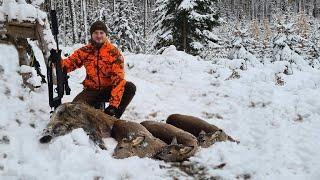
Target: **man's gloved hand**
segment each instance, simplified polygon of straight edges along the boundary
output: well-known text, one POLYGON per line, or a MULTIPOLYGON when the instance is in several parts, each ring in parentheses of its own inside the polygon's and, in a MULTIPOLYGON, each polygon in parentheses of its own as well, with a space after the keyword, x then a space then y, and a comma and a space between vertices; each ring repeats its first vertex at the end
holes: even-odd
POLYGON ((59 50, 51 49, 50 52, 49 60, 53 62, 54 63, 56 63, 56 61, 61 59, 61 50, 59 50))
POLYGON ((116 114, 117 108, 111 105, 109 105, 104 111, 105 113, 111 116, 114 116, 115 118, 116 114))

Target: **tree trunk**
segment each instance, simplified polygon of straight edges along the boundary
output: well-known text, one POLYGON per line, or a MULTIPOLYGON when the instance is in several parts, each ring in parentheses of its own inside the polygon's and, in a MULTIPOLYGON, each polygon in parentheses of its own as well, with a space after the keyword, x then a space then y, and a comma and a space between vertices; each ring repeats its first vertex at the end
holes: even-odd
POLYGON ((320 17, 319 16, 319 10, 318 7, 319 9, 317 1, 319 0, 314 0, 313 5, 313 16, 316 18, 320 17))
POLYGON ((255 19, 255 5, 254 0, 251 0, 251 12, 252 12, 251 16, 251 20, 255 19))
POLYGON ((148 1, 149 0, 144 0, 144 18, 143 27, 144 31, 143 34, 145 39, 146 37, 146 31, 147 21, 147 17, 148 3, 147 5, 148 1))
POLYGON ((65 10, 66 12, 65 7, 65 0, 62 0, 62 9, 63 23, 63 33, 62 31, 63 37, 63 43, 65 47, 66 45, 66 21, 65 10))
POLYGON ((187 21, 185 14, 183 17, 183 23, 182 32, 183 46, 183 50, 186 52, 188 52, 187 47, 187 25, 186 21, 187 21))
POLYGON ((86 0, 84 0, 82 1, 83 5, 83 10, 84 14, 83 19, 84 17, 83 21, 84 25, 85 37, 85 43, 88 43, 88 30, 87 26, 88 28, 87 21, 87 7, 86 9, 87 5, 86 0))
POLYGON ((73 43, 76 43, 77 41, 77 35, 76 31, 77 33, 76 24, 75 9, 74 4, 74 0, 69 0, 69 3, 70 13, 72 21, 71 20, 72 24, 73 32, 72 30, 73 43))

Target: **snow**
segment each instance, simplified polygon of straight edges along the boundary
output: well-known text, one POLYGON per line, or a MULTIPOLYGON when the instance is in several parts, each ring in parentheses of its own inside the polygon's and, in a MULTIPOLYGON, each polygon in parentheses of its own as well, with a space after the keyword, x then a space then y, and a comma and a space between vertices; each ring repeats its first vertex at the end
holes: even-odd
POLYGON ((204 48, 204 46, 199 42, 194 42, 190 43, 192 45, 189 45, 195 49, 200 50, 204 48))
POLYGON ((32 73, 33 69, 32 67, 24 65, 23 64, 20 68, 20 72, 23 73, 32 73))
POLYGON ((23 65, 22 65, 20 69, 20 73, 29 73, 33 76, 30 78, 29 78, 27 82, 34 86, 40 86, 41 84, 41 77, 39 76, 37 76, 36 70, 33 68, 29 66, 23 65))
POLYGON ((217 35, 207 30, 205 30, 202 32, 206 35, 205 36, 212 40, 214 40, 219 41, 220 39, 217 35))
POLYGON ((284 46, 286 45, 285 40, 287 39, 285 35, 283 33, 274 43, 275 45, 284 46))
MULTIPOLYGON (((244 71, 240 70, 241 65, 246 62, 243 58, 225 59, 216 59, 214 64, 210 61, 202 61, 198 58, 176 50, 175 46, 170 46, 160 55, 134 54, 125 54, 126 79, 134 83, 137 87, 136 95, 124 114, 123 119, 139 122, 146 120, 163 121, 171 114, 178 113, 197 116, 221 128, 234 138, 240 140, 240 144, 228 142, 220 142, 208 148, 199 150, 194 157, 190 158, 190 163, 197 167, 203 167, 204 175, 200 178, 220 177, 224 179, 242 179, 249 176, 253 179, 290 179, 294 180, 307 179, 314 180, 319 179, 320 157, 319 149, 320 144, 318 140, 320 125, 320 81, 319 70, 310 68, 305 64, 300 64, 301 68, 292 65, 293 75, 285 75, 283 72, 290 63, 283 61, 270 62, 256 66, 249 65, 244 71), (283 78, 284 86, 276 85, 275 73, 283 78), (238 73, 239 78, 229 78, 234 71, 238 73), (222 163, 227 164, 222 168, 215 168, 222 163)), ((18 55, 13 46, 5 45, 0 45, 0 79, 0 179, 92 179, 102 177, 106 179, 172 179, 172 176, 182 179, 197 179, 196 175, 190 176, 182 170, 169 163, 153 159, 133 157, 121 160, 112 158, 112 154, 117 142, 111 138, 104 139, 108 150, 101 150, 94 145, 82 129, 75 129, 69 134, 57 138, 49 144, 38 144, 39 136, 49 119, 49 109, 46 83, 34 91, 22 88, 22 81, 18 71, 34 71, 25 67, 19 68, 18 63, 18 55), (5 137, 9 138, 9 142, 5 141, 5 137)), ((69 83, 72 90, 70 96, 65 96, 63 102, 71 101, 82 89, 81 83, 86 74, 82 68, 71 73, 69 83)), ((36 57, 41 62, 41 53, 40 49, 35 49, 36 57)), ((64 54, 73 51, 76 47, 63 48, 64 54)))
POLYGON ((43 34, 43 38, 45 41, 49 50, 54 49, 56 49, 56 43, 54 39, 54 35, 53 37, 50 27, 50 25, 47 20, 43 25, 44 25, 43 34))
MULTIPOLYGON (((17 2, 14 0, 4 0, 0 9, 0 14, 3 14, 7 16, 9 21, 18 20, 19 22, 26 21, 34 22, 36 20, 42 20, 46 18, 46 14, 42 11, 34 6, 34 5, 28 4, 24 1, 26 0, 20 0, 17 2)), ((35 5, 38 3, 39 2, 35 2, 35 5)))
POLYGON ((249 62, 249 64, 253 66, 257 66, 261 65, 257 58, 252 54, 245 49, 241 44, 239 49, 238 45, 237 47, 236 45, 230 53, 230 59, 244 59, 244 60, 249 62))
POLYGON ((178 9, 182 9, 189 10, 193 8, 196 4, 194 1, 195 0, 183 0, 179 6, 178 9))
POLYGON ((32 0, 32 4, 36 6, 40 6, 44 1, 45 0, 32 0))
POLYGON ((8 21, 29 22, 37 22, 44 27, 42 32, 44 37, 45 42, 44 42, 49 49, 49 50, 55 48, 56 46, 56 42, 55 44, 54 38, 51 32, 50 25, 48 21, 46 12, 43 11, 39 9, 38 5, 42 3, 44 1, 42 0, 36 0, 32 1, 32 4, 27 4, 25 0, 20 0, 17 2, 14 0, 4 0, 0 7, 0 21, 8 21))

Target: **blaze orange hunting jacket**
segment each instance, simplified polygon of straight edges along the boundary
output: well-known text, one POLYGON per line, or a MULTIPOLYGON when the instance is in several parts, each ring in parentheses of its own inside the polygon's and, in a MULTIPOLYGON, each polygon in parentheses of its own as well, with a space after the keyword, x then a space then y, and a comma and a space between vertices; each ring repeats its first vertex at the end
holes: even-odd
POLYGON ((72 55, 67 58, 62 60, 61 63, 62 67, 66 72, 70 72, 80 67, 84 66, 86 70, 86 77, 83 83, 85 89, 96 90, 102 90, 106 88, 112 88, 109 104, 115 107, 118 107, 122 98, 126 82, 124 78, 124 59, 122 55, 118 49, 107 40, 100 49, 94 48, 92 44, 90 43, 83 47, 75 51, 72 55))

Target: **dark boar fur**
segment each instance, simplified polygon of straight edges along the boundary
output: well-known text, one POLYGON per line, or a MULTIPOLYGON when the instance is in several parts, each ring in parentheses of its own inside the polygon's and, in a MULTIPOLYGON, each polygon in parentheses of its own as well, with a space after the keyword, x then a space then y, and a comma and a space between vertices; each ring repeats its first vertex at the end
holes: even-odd
POLYGON ((131 121, 117 120, 114 124, 112 131, 112 137, 116 139, 118 143, 114 151, 113 157, 120 159, 130 157, 130 156, 147 157, 153 158, 157 154, 167 145, 159 139, 154 137, 145 127, 138 123, 132 122, 131 121))
POLYGON ((239 143, 240 142, 233 139, 233 138, 227 135, 224 131, 217 127, 201 119, 196 117, 178 114, 172 114, 167 118, 166 123, 167 123, 184 130, 191 133, 192 134, 197 137, 198 142, 201 147, 208 147, 218 141, 224 141, 228 140, 230 141, 239 143))
POLYGON ((171 161, 173 162, 178 161, 182 161, 187 159, 191 156, 194 155, 198 148, 197 141, 197 139, 191 134, 176 127, 172 126, 172 125, 154 121, 145 121, 141 123, 150 132, 154 136, 162 140, 166 143, 169 144, 162 152, 157 155, 157 158, 161 159, 165 161, 171 161))
POLYGON ((81 103, 77 103, 71 102, 73 103, 68 103, 62 104, 54 111, 46 128, 45 128, 41 137, 39 140, 42 143, 47 143, 51 141, 55 137, 64 135, 70 132, 74 129, 81 128, 89 135, 90 139, 102 149, 106 149, 103 142, 102 138, 111 137, 111 130, 113 125, 116 118, 110 116, 106 114, 100 110, 95 109, 85 104, 81 103))

